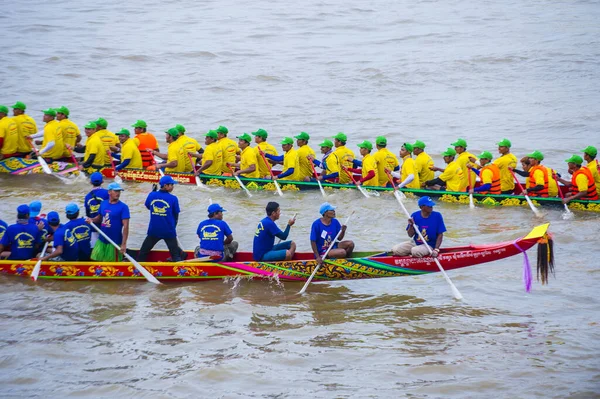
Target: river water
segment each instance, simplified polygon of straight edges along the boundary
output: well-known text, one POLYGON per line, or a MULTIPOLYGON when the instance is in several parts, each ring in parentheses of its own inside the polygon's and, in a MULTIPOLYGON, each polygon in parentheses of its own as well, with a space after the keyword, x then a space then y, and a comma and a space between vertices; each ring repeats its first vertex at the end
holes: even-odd
MULTIPOLYGON (((305 130, 317 141, 344 130, 352 150, 359 141, 386 135, 395 153, 403 141, 423 140, 439 165, 441 152, 456 138, 464 137, 472 151, 495 150, 498 139, 508 137, 518 157, 537 149, 546 155, 545 163, 566 174, 566 158, 590 144, 599 146, 600 4, 596 1, 550 2, 485 1, 265 2, 167 0, 89 3, 85 2, 27 0, 3 5, 0 103, 9 105, 21 99, 41 126, 41 109, 66 105, 79 126, 96 117, 106 117, 113 132, 143 118, 155 133, 181 122, 195 138, 220 124, 228 126, 232 136, 262 127, 269 131, 271 143, 305 130)), ((546 210, 537 220, 527 208, 476 208, 444 203, 436 207, 446 218, 445 246, 511 240, 548 220, 556 242, 557 271, 547 287, 535 282, 531 293, 525 293, 521 282, 522 256, 448 273, 466 300, 457 303, 441 275, 311 284, 305 296, 295 296, 301 284, 237 280, 155 287, 144 283, 33 282, 0 275, 0 397, 275 398, 480 398, 600 398, 600 347, 598 214, 576 212, 574 220, 564 220, 560 210, 546 210)), ((178 230, 185 247, 196 246, 195 227, 204 218, 209 199, 222 205, 242 250, 250 250, 254 230, 268 200, 279 200, 285 219, 299 213, 292 235, 301 250, 309 250, 308 233, 322 199, 318 192, 287 193, 280 200, 271 193, 257 193, 252 199, 221 188, 208 193, 191 186, 175 187, 185 213, 178 230)), ((405 218, 390 194, 366 200, 355 191, 334 193, 328 200, 337 206, 340 219, 356 211, 347 231, 359 250, 383 250, 404 239, 405 218)), ((81 202, 90 185, 79 179, 65 182, 43 176, 0 176, 0 218, 12 222, 17 204, 42 198, 45 212, 62 209, 69 200, 81 202)), ((130 247, 141 245, 149 217, 142 205, 151 185, 128 183, 122 198, 132 211, 130 247)))

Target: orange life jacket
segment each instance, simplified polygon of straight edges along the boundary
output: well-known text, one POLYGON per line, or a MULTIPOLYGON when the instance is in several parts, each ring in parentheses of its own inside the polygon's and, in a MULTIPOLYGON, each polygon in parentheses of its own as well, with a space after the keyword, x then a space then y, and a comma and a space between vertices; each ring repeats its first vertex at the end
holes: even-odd
POLYGON ((480 176, 486 170, 490 170, 492 173, 492 178, 491 187, 489 191, 482 191, 478 194, 489 194, 494 195, 501 194, 500 171, 498 166, 494 164, 490 163, 480 169, 480 176))
POLYGON ((531 168, 529 172, 528 188, 536 187, 537 185, 535 181, 534 174, 537 170, 541 170, 543 172, 544 180, 544 189, 537 191, 532 191, 528 193, 529 196, 540 197, 548 197, 548 190, 549 186, 548 171, 544 166, 540 165, 536 165, 531 168))
POLYGON ((584 200, 598 200, 599 198, 598 194, 596 190, 595 183, 594 179, 589 169, 585 166, 581 166, 579 170, 578 170, 572 175, 572 179, 571 181, 572 185, 571 190, 572 195, 577 195, 579 192, 576 181, 577 177, 581 174, 583 174, 588 178, 588 183, 587 194, 583 197, 579 199, 584 200))
POLYGON ((142 166, 145 168, 154 164, 154 157, 152 153, 146 150, 154 150, 158 148, 158 143, 154 135, 150 133, 142 133, 135 136, 135 137, 139 142, 138 148, 140 152, 142 160, 142 166))

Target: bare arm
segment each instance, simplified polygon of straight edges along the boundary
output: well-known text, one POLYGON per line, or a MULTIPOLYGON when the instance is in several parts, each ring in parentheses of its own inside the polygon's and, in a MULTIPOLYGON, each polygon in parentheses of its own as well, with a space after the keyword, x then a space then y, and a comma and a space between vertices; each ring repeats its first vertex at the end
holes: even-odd
POLYGON ((125 254, 127 243, 129 232, 129 219, 124 219, 123 222, 123 238, 121 246, 121 253, 125 254))

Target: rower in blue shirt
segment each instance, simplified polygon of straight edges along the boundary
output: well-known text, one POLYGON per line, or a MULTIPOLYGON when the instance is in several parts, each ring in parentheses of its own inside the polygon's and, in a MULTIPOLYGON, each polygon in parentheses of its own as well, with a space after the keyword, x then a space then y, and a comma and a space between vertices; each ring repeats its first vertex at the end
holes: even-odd
POLYGON ((2 220, 0 220, 0 241, 3 237, 5 232, 8 227, 8 224, 2 220))
POLYGON ((49 233, 51 233, 51 229, 48 223, 47 219, 40 215, 42 207, 42 202, 38 200, 34 200, 29 204, 30 214, 30 223, 31 223, 37 226, 41 223, 42 224, 41 231, 41 237, 42 241, 46 241, 49 233))
POLYGON ((227 212, 219 204, 215 203, 210 205, 207 210, 208 212, 208 218, 200 223, 197 229, 197 234, 200 240, 199 245, 195 251, 195 257, 200 258, 206 256, 211 256, 213 260, 218 261, 222 260, 227 261, 232 261, 238 248, 238 243, 233 240, 232 231, 228 224, 223 219, 223 212, 227 212))
POLYGON ((281 211, 278 202, 269 202, 266 207, 266 217, 260 221, 255 232, 253 247, 253 257, 255 261, 272 261, 291 260, 295 254, 296 246, 295 242, 291 241, 285 241, 274 246, 275 237, 286 240, 289 234, 291 226, 295 223, 295 217, 289 220, 285 230, 282 232, 274 222, 279 219, 281 211))
MULTIPOLYGON (((101 187, 103 180, 103 175, 99 172, 95 172, 90 175, 90 181, 94 188, 85 196, 84 200, 85 212, 87 217, 93 219, 98 215, 101 203, 109 198, 108 191, 101 187)), ((90 246, 93 248, 97 239, 99 234, 94 230, 93 229, 91 235, 90 246)), ((99 227, 101 227, 101 221, 95 224, 99 227)))
POLYGON ((70 203, 65 207, 66 216, 69 221, 65 225, 65 227, 71 230, 73 235, 77 241, 78 247, 78 260, 83 261, 89 261, 91 253, 91 237, 92 229, 83 217, 79 217, 80 213, 78 205, 74 203, 70 203))
POLYGON ((150 212, 150 220, 147 233, 147 236, 142 244, 137 260, 141 262, 146 261, 149 254, 154 247, 160 240, 164 240, 167 245, 171 256, 171 260, 176 262, 182 260, 182 254, 183 250, 178 247, 176 228, 180 211, 179 203, 177 197, 171 193, 177 183, 171 176, 165 175, 159 180, 160 190, 151 192, 148 196, 145 202, 145 206, 150 212))
POLYGON ((0 254, 10 246, 10 252, 7 259, 12 260, 29 260, 35 256, 41 242, 41 237, 40 228, 29 221, 30 217, 30 210, 28 205, 22 204, 17 209, 17 224, 9 225, 0 241, 0 254))
POLYGON ((335 211, 336 207, 326 202, 321 205, 319 212, 323 216, 313 222, 310 235, 311 247, 318 263, 322 263, 322 257, 331 245, 337 234, 341 231, 337 242, 333 243, 333 247, 328 254, 328 258, 337 259, 351 257, 354 247, 354 242, 350 240, 342 241, 346 231, 346 226, 341 224, 335 217, 336 215, 335 211))
POLYGON ((74 261, 78 260, 78 245, 77 240, 73 234, 71 228, 61 224, 59 214, 54 211, 50 211, 47 216, 48 223, 53 231, 53 241, 54 249, 51 253, 40 258, 43 261, 51 260, 54 261, 74 261))

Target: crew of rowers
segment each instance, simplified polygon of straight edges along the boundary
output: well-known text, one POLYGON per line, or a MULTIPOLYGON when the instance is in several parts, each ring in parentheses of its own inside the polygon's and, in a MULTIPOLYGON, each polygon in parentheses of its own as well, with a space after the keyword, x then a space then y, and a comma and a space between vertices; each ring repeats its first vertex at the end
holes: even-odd
POLYGON ((115 134, 107 130, 108 124, 103 117, 84 125, 87 140, 85 146, 80 145, 81 138, 77 126, 68 120, 69 110, 63 106, 42 111, 46 124, 42 133, 37 133, 35 121, 25 113, 26 105, 18 101, 13 107, 14 118, 8 118, 8 107, 0 106, 0 140, 2 157, 26 156, 32 149, 29 141, 41 137, 39 154, 49 161, 64 160, 78 162, 72 151, 84 153, 80 168, 90 173, 111 165, 117 159, 116 172, 126 169, 162 169, 166 172, 194 173, 198 175, 235 175, 243 177, 301 181, 318 181, 369 186, 389 186, 396 182, 399 188, 426 189, 485 194, 513 194, 515 190, 515 172, 526 178, 525 192, 531 197, 555 197, 562 194, 557 182, 571 188, 570 194, 562 200, 566 203, 574 199, 587 200, 598 200, 600 195, 600 178, 596 147, 590 146, 581 151, 584 156, 574 155, 566 160, 572 177, 570 181, 561 178, 553 169, 542 165, 544 157, 541 152, 535 151, 521 159, 522 169, 517 169, 517 157, 510 152, 511 142, 506 138, 497 143, 500 156, 495 159, 489 151, 483 151, 478 157, 468 152, 466 140, 459 138, 442 154, 446 168, 435 167, 432 158, 425 152, 426 144, 418 139, 415 143, 403 143, 399 152, 401 164, 395 154, 387 148, 387 139, 381 135, 375 139, 375 153, 372 142, 365 140, 357 145, 362 159, 358 160, 352 150, 346 147, 347 135, 340 133, 319 143, 321 159, 317 159, 315 152, 309 145, 310 136, 304 131, 294 137, 298 148, 294 148, 294 139, 286 136, 280 143, 284 155, 279 155, 277 149, 268 142, 268 133, 263 129, 237 136, 237 143, 228 137, 229 130, 223 126, 205 133, 205 148, 187 134, 184 126, 179 124, 166 131, 167 153, 160 152, 157 138, 147 131, 146 121, 138 120, 133 125, 135 137, 125 128, 115 134), (270 167, 276 164, 283 164, 282 172, 276 175, 270 167), (442 173, 437 177, 433 173, 437 171, 442 173), (257 145, 250 147, 253 140, 257 145))

